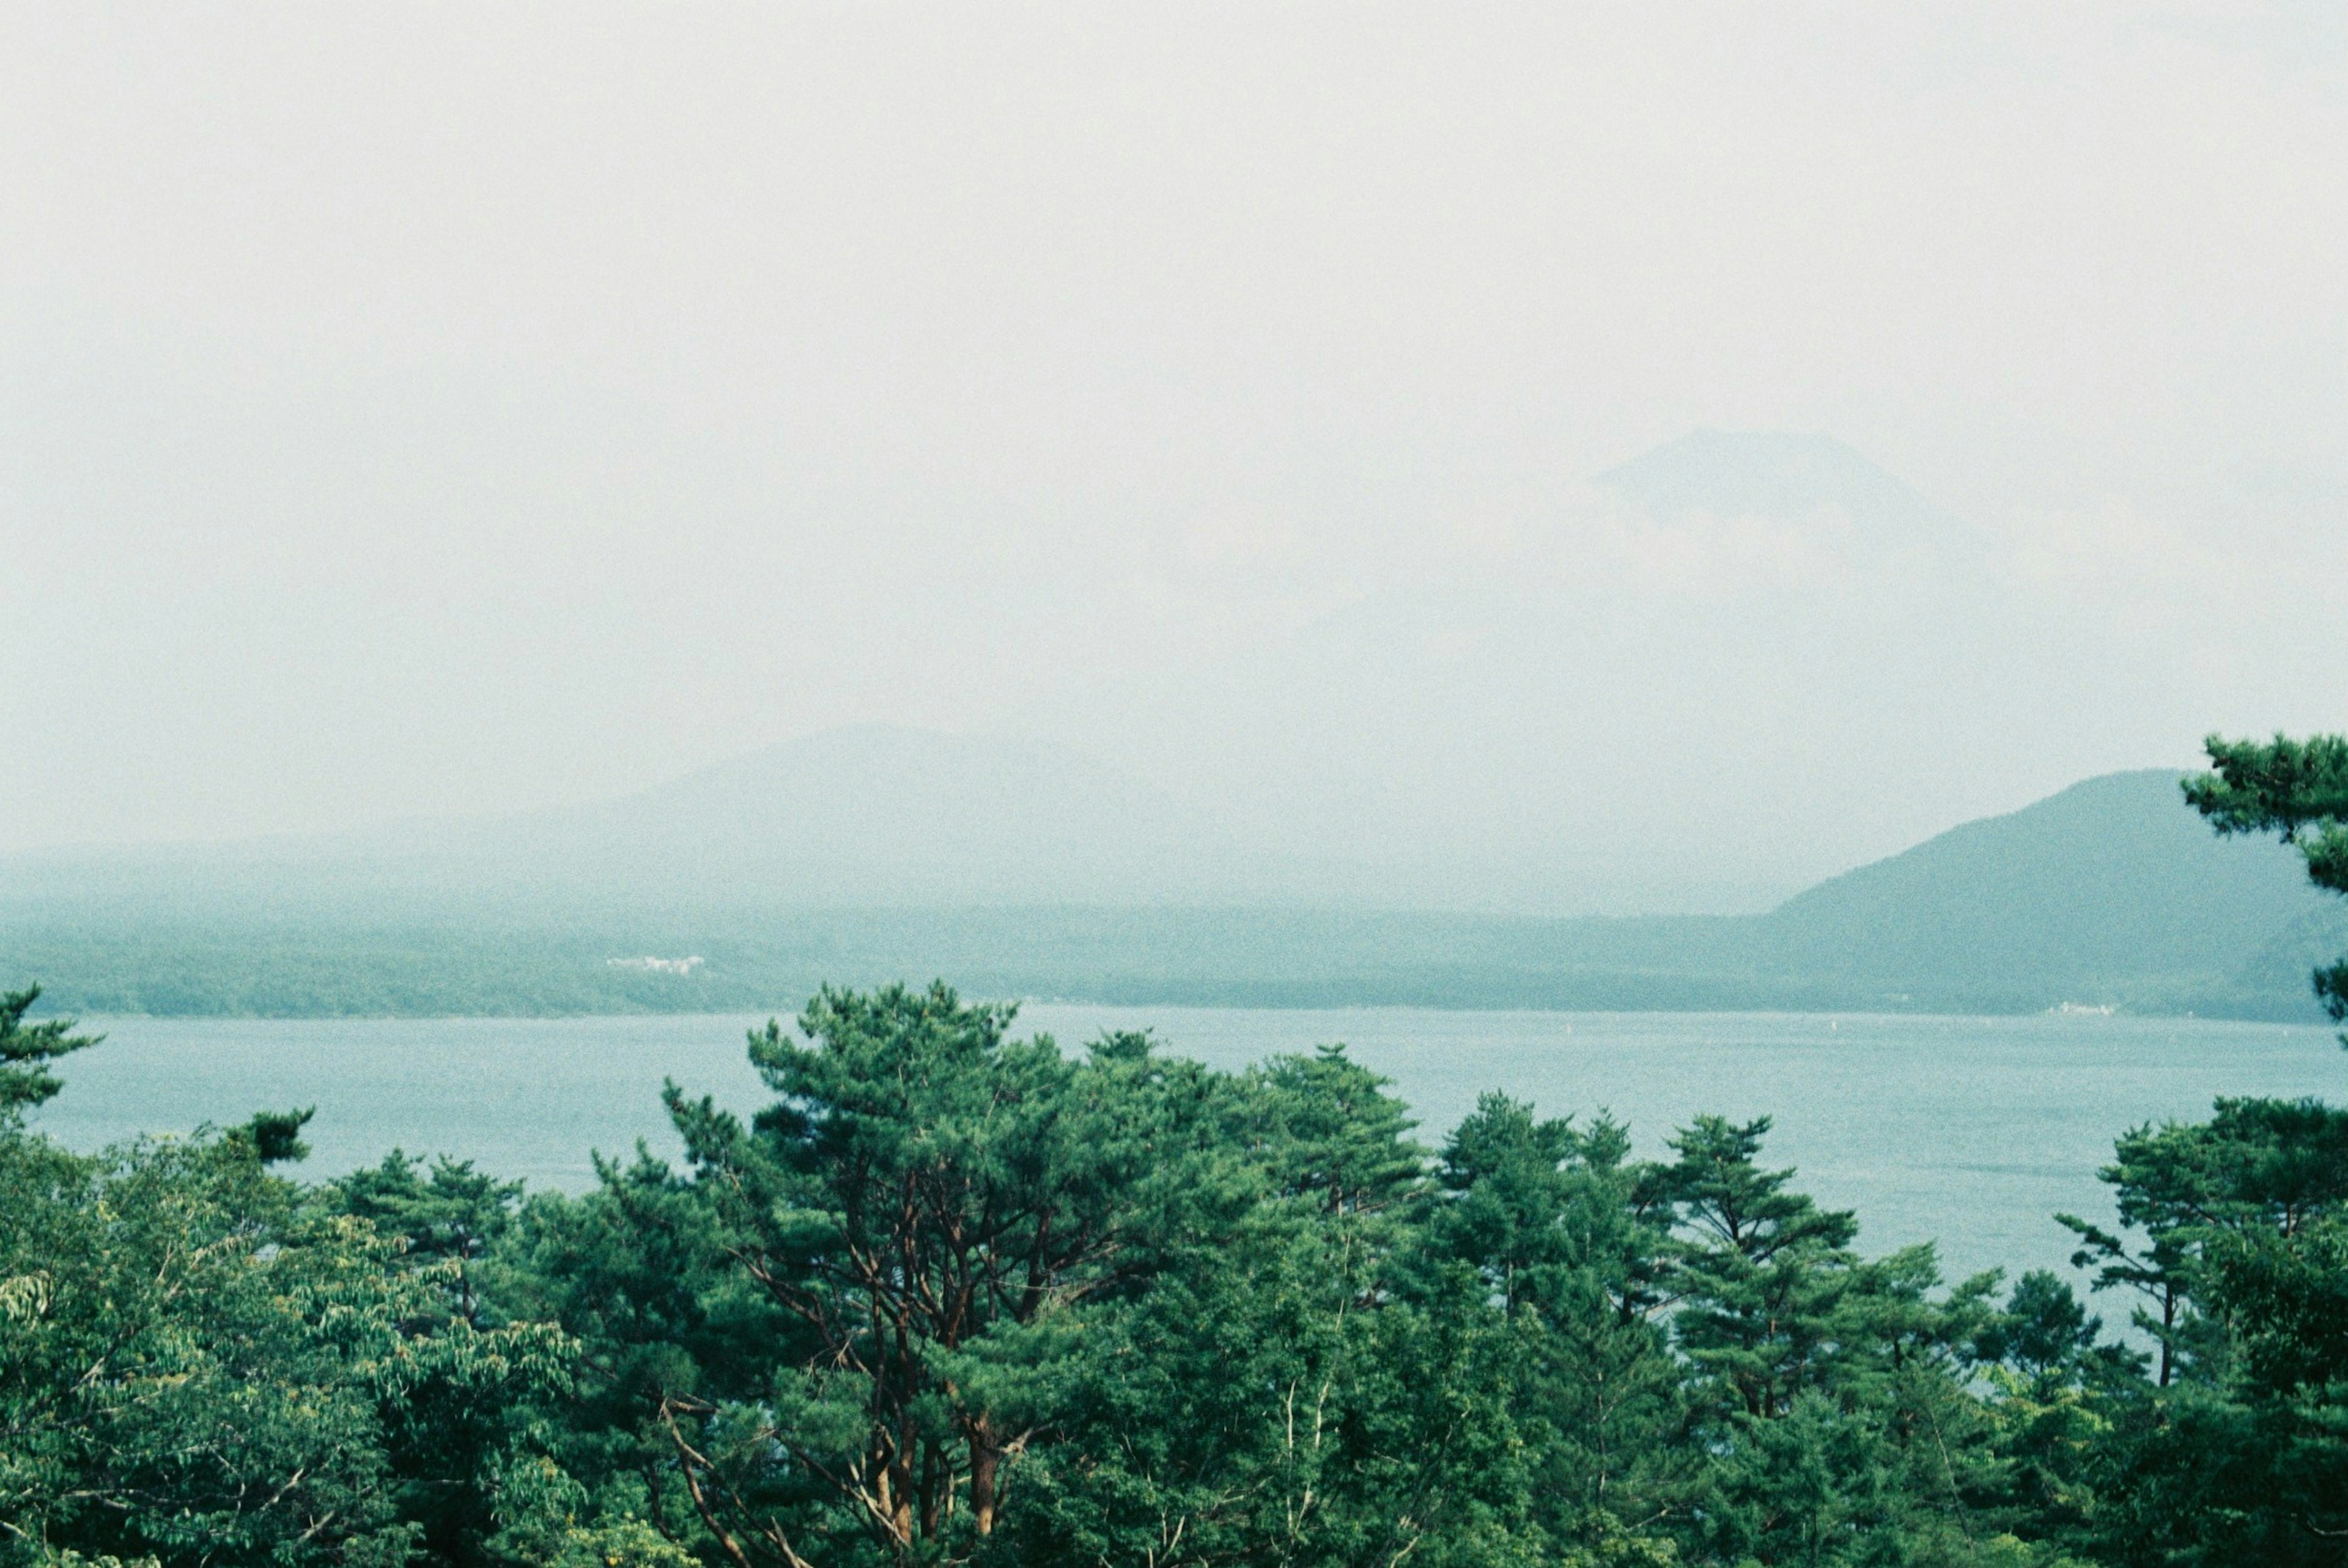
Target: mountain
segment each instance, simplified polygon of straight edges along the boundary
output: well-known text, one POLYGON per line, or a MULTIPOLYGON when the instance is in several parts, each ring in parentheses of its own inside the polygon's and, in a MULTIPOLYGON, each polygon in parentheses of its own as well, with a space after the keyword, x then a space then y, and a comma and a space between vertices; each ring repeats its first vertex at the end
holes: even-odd
MULTIPOLYGON (((1751 957, 1756 972, 1847 984, 1889 1005, 1930 1005, 1997 1011, 2075 1002, 2234 1011, 2297 990, 2294 1010, 2307 1010, 2303 968, 2277 988, 2270 949, 2343 925, 2336 901, 2309 886, 2299 855, 2271 839, 2220 839, 2181 804, 2176 773, 2154 769, 2092 778, 2016 813, 1965 824, 1903 853, 1837 876, 1796 897, 1751 927, 1751 957)), ((2348 947, 2348 928, 2328 938, 2348 947)))
POLYGON ((0 862, 0 907, 134 907, 162 915, 232 906, 250 913, 363 912, 400 921, 487 906, 520 914, 634 908, 1231 900, 1262 887, 1283 863, 1136 779, 1052 742, 869 725, 821 731, 611 801, 497 817, 399 823, 361 832, 191 845, 22 855, 0 862))
POLYGON ((167 908, 370 906, 403 920, 450 904, 644 905, 1165 903, 1255 904, 1523 916, 1762 914, 1807 885, 2124 760, 2157 759, 2179 736, 2106 728, 2105 716, 2142 708, 2096 696, 2115 655, 2093 624, 2017 610, 1972 532, 1894 474, 1825 434, 1703 430, 1524 505, 1472 553, 1431 518, 1421 555, 1365 569, 1358 597, 1286 631, 1228 644, 1193 664, 1063 694, 977 736, 859 727, 807 737, 623 801, 468 825, 411 824, 339 838, 0 862, 0 905, 34 897, 58 905, 160 897, 167 908), (2016 702, 2016 692, 2060 690, 2060 701, 2016 702))
POLYGON ((1429 525, 1426 569, 1370 579, 1361 596, 1292 631, 1176 671, 1124 680, 1035 707, 1021 725, 1174 791, 1298 856, 1375 865, 1389 905, 1531 914, 1758 913, 1825 876, 1888 855, 1937 831, 2178 742, 2122 728, 2144 704, 2104 699, 2142 670, 2116 671, 2097 628, 2020 593, 1974 531, 1849 446, 1821 434, 1696 431, 1520 511, 1446 570, 1442 529, 1429 525))
POLYGON ((1263 864, 1209 821, 1135 778, 1066 747, 1035 738, 962 735, 880 725, 830 730, 744 756, 619 800, 468 827, 444 839, 444 855, 487 850, 581 888, 623 885, 637 893, 702 903, 895 904, 1136 901, 1228 897, 1263 864))
POLYGON ((1849 445, 1823 433, 1749 432, 1704 429, 1690 433, 1594 477, 1593 487, 1640 515, 1663 520, 1751 518, 1786 522, 1816 521, 1846 526, 1872 548, 1924 548, 1952 557, 1979 548, 1980 540, 1971 529, 1849 445))

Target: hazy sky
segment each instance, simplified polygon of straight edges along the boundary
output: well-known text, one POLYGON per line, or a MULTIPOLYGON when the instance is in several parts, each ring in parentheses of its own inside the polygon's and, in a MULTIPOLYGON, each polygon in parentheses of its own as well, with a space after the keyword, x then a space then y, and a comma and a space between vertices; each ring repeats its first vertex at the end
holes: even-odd
POLYGON ((2120 714, 2069 711, 2076 692, 2013 691, 2036 729, 2087 738, 2041 768, 1989 768, 1953 806, 2098 768, 2187 760, 2200 731, 2348 723, 2348 15, 2331 4, 1127 6, 597 5, 0 5, 0 846, 266 831, 587 798, 843 721, 983 728, 1272 649, 1322 615, 1423 585, 1505 585, 1529 535, 1571 543, 1588 477, 1695 427, 1830 431, 1982 531, 1998 581, 2134 665, 2195 674, 2101 688, 2120 714))

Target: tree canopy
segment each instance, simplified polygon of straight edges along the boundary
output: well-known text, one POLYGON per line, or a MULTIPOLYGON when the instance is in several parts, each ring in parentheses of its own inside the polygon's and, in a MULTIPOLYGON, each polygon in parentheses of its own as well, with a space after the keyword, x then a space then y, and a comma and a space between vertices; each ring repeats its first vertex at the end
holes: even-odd
MULTIPOLYGON (((2205 743, 2213 770, 2183 781, 2185 797, 2222 835, 2274 833, 2301 849, 2312 884, 2333 893, 2348 894, 2348 737, 2321 734, 2303 741, 2279 735, 2270 742, 2233 741, 2213 734, 2205 743)), ((2348 957, 2315 972, 2312 987, 2334 1022, 2348 1021, 2348 957)))

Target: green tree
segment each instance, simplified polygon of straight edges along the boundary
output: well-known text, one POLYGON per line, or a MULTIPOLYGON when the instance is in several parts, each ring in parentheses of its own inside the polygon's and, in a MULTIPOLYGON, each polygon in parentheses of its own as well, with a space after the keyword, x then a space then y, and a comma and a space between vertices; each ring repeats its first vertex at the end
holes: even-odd
POLYGON ((38 986, 0 994, 0 1133, 29 1110, 53 1098, 63 1085, 46 1067, 58 1058, 99 1043, 101 1037, 77 1034, 75 1020, 57 1019, 28 1024, 24 1020, 41 993, 38 986))
POLYGON ((1670 1355, 1662 1281, 1670 1255, 1669 1212, 1649 1202, 1647 1172, 1629 1161, 1630 1139, 1622 1126, 1601 1116, 1584 1132, 1569 1119, 1537 1120, 1531 1105, 1488 1093, 1447 1142, 1437 1171, 1443 1201, 1429 1213, 1425 1245, 1430 1261, 1468 1266, 1509 1329, 1512 1348, 1508 1382, 1543 1527, 1552 1540, 1578 1550, 1631 1551, 1639 1528, 1670 1514, 1675 1484, 1689 1468, 1671 1450, 1684 1416, 1681 1368, 1670 1355))
POLYGON ((1233 1079, 1201 1073, 1189 1078, 1220 1143, 1212 1168, 1243 1204, 1218 1203, 1179 1231, 1144 1288, 1107 1302, 1035 1389, 1048 1399, 1048 1439, 1035 1446, 1022 1471, 1023 1506, 997 1546, 1021 1563, 1499 1563, 1536 1558, 1540 1488, 1522 1417, 1524 1337, 1496 1305, 1481 1274, 1463 1258, 1426 1255, 1420 1223, 1449 1207, 1434 1204, 1406 1114, 1381 1081, 1334 1048, 1272 1061, 1233 1079))
POLYGON ((1763 1169, 1758 1161, 1768 1122, 1701 1117, 1672 1141, 1677 1159, 1646 1178, 1675 1214, 1679 1234, 1666 1282, 1673 1296, 1673 1336, 1688 1360, 1694 1450, 1706 1462, 1691 1488, 1691 1549, 1765 1563, 2033 1561, 2035 1551, 2013 1538, 1996 1423, 1975 1390, 1982 1337, 1997 1317, 1988 1300, 1997 1276, 1981 1275, 1938 1296, 1939 1273, 1929 1245, 1866 1259, 1855 1253, 1856 1219, 1791 1189, 1792 1171, 1763 1169))
MULTIPOLYGON (((397 1243, 269 1168, 301 1156, 305 1112, 264 1112, 234 1128, 139 1142, 78 1156, 23 1128, 15 1109, 0 1119, 0 1563, 37 1563, 76 1553, 174 1563, 400 1563, 420 1551, 461 1552, 469 1542, 434 1531, 456 1498, 487 1500, 530 1450, 512 1414, 563 1389, 571 1348, 558 1332, 527 1325, 486 1333, 445 1313, 448 1266, 403 1267, 397 1243)), ((10 998, 11 1063, 45 1061, 85 1043, 67 1025, 22 1027, 23 995, 10 998)), ((15 1108, 47 1098, 57 1086, 24 1076, 14 1081, 15 1108)))
POLYGON ((2105 1400, 2109 1434, 2100 1446, 2098 1537, 2116 1561, 2334 1563, 2348 1560, 2348 1487, 2341 1480, 2348 1419, 2348 1341, 2337 1315, 2348 1298, 2348 1249, 2341 1245, 2348 1194, 2348 1114, 2314 1102, 2225 1099, 2209 1122, 2137 1128, 2117 1141, 2117 1160, 2102 1173, 2117 1188, 2124 1224, 2149 1239, 2124 1254, 2117 1237, 2097 1237, 2118 1261, 2105 1266, 2097 1283, 2130 1285, 2177 1307, 2158 1319, 2140 1310, 2136 1320, 2159 1340, 2161 1375, 2148 1396, 2105 1400))
POLYGON ((751 1059, 779 1098, 749 1125, 672 1090, 669 1102, 707 1196, 718 1208, 729 1262, 777 1310, 778 1325, 761 1387, 664 1394, 661 1414, 705 1526, 729 1554, 797 1563, 860 1537, 892 1560, 963 1551, 997 1527, 1008 1467, 1039 1435, 1038 1419, 1017 1391, 1025 1367, 1067 1333, 1083 1309, 1136 1287, 1152 1271, 1167 1220, 1209 1187, 1185 1153, 1213 1133, 1155 1083, 1128 1046, 1083 1064, 1065 1060, 1050 1040, 1007 1040, 1010 1008, 965 1004, 942 984, 928 990, 822 991, 799 1020, 806 1045, 772 1025, 751 1040, 751 1059))
POLYGON ((583 1195, 536 1193, 521 1206, 479 1270, 491 1312, 502 1319, 557 1322, 581 1347, 568 1396, 544 1410, 546 1446, 557 1467, 532 1498, 508 1510, 522 1561, 555 1554, 572 1529, 653 1532, 664 1540, 710 1553, 720 1552, 687 1488, 666 1411, 765 1385, 778 1345, 791 1344, 791 1325, 726 1251, 730 1235, 713 1192, 641 1150, 631 1163, 599 1160, 600 1186, 583 1195))
POLYGON ((1986 1322, 1977 1338, 1979 1360, 2005 1366, 2024 1379, 2025 1386, 2044 1395, 2077 1384, 2104 1356, 2101 1319, 2090 1316, 2069 1284, 2049 1270, 2026 1272, 2012 1290, 2004 1309, 1986 1322))
POLYGON ((1765 1117, 1742 1124, 1705 1115, 1674 1136, 1670 1145, 1678 1158, 1648 1176, 1684 1234, 1669 1276, 1676 1340, 1700 1371, 1723 1416, 1735 1410, 1760 1419, 1785 1414, 1803 1389, 1824 1384, 1831 1362, 1849 1348, 1838 1331, 1847 1299, 1873 1281, 1849 1248, 1859 1228, 1853 1214, 1820 1209, 1812 1199, 1791 1189, 1792 1170, 1764 1170, 1757 1158, 1771 1122, 1765 1117))
POLYGON ((522 1183, 499 1180, 476 1170, 472 1163, 438 1156, 425 1174, 423 1162, 395 1147, 377 1165, 357 1171, 331 1184, 331 1199, 345 1212, 369 1220, 378 1234, 401 1239, 409 1260, 427 1265, 446 1264, 454 1282, 456 1311, 469 1321, 479 1322, 483 1307, 477 1286, 479 1261, 507 1232, 523 1188, 522 1183))
MULTIPOLYGON (((2312 883, 2335 894, 2348 894, 2348 736, 2320 735, 2302 741, 2278 735, 2271 742, 2230 741, 2212 733, 2204 743, 2212 771, 2183 780, 2184 797, 2222 835, 2274 832, 2302 851, 2312 883)), ((2348 957, 2313 975, 2313 989, 2334 1021, 2348 1021, 2348 957)))
POLYGON ((95 1157, 71 1156, 39 1137, 0 1141, 0 1539, 24 1554, 60 1546, 178 1563, 403 1561, 425 1532, 413 1507, 420 1492, 473 1488, 481 1478, 449 1471, 445 1443, 402 1455, 401 1430, 426 1412, 445 1427, 463 1414, 491 1425, 520 1389, 559 1383, 565 1351, 558 1337, 530 1329, 427 1328, 440 1284, 395 1266, 396 1247, 362 1223, 307 1204, 293 1184, 267 1175, 251 1142, 228 1135, 138 1143, 95 1157))

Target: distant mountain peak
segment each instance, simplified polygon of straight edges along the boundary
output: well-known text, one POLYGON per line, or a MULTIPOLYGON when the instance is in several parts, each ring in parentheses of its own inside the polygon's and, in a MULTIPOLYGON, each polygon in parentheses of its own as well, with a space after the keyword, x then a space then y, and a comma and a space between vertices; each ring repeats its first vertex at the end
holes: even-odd
POLYGON ((1699 517, 1756 517, 1782 522, 1800 521, 1825 513, 1839 514, 1878 542, 1952 545, 1970 540, 1972 532, 1900 479, 1839 438, 1822 433, 1707 430, 1692 432, 1594 477, 1595 487, 1629 507, 1663 520, 1699 517))

